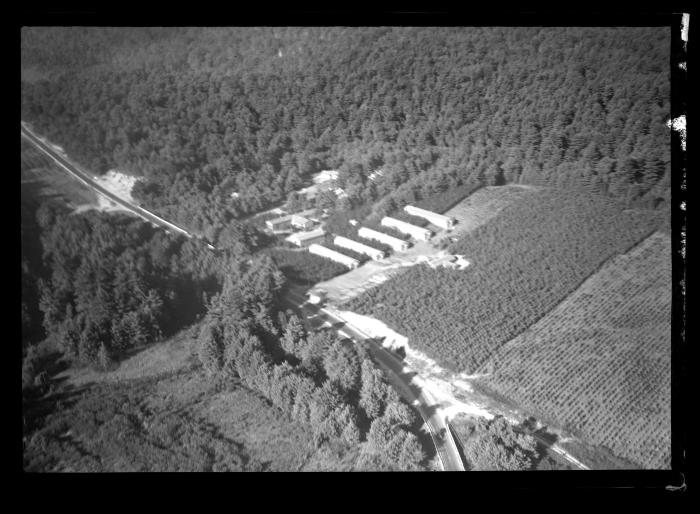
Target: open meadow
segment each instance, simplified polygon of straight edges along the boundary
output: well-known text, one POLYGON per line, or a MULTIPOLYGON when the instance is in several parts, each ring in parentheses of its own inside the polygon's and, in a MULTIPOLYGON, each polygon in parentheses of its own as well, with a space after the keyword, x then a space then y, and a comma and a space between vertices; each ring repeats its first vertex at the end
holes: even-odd
POLYGON ((98 201, 97 194, 61 169, 52 161, 40 152, 23 138, 21 142, 21 177, 22 201, 35 205, 44 200, 56 200, 65 205, 72 210, 86 204, 92 204, 97 205, 98 201))
POLYGON ((56 376, 56 386, 52 392, 30 404, 24 414, 31 434, 24 442, 24 468, 28 471, 100 472, 135 471, 290 471, 325 469, 353 469, 360 447, 346 448, 316 447, 307 426, 288 419, 263 396, 241 384, 226 386, 206 378, 196 356, 196 324, 171 338, 134 353, 109 372, 70 368, 56 376))

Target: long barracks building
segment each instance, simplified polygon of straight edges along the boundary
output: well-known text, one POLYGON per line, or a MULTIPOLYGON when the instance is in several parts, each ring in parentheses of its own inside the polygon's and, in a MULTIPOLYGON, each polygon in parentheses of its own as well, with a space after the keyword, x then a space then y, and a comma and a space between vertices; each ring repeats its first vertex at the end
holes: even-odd
POLYGON ((289 236, 284 240, 300 247, 307 246, 320 241, 325 238, 325 232, 322 228, 306 232, 297 232, 289 236))
POLYGON ((415 239, 421 241, 427 241, 432 237, 432 233, 430 230, 393 218, 386 216, 381 221, 381 225, 384 226, 393 228, 401 232, 409 235, 415 239))
POLYGON ((374 260, 380 260, 384 258, 385 254, 383 251, 342 236, 336 236, 334 239, 334 244, 340 247, 349 249, 368 256, 374 260))
POLYGON ((357 268, 359 264, 358 260, 329 248, 316 244, 311 244, 308 248, 309 252, 329 259, 339 263, 351 269, 357 268))
POLYGON ((395 251, 406 251, 409 247, 409 243, 403 240, 378 231, 373 230, 366 227, 361 227, 358 231, 358 236, 367 239, 379 241, 391 247, 395 251))
POLYGON ((407 204, 404 208, 405 212, 414 216, 420 217, 425 219, 434 225, 444 229, 452 228, 456 222, 454 218, 416 207, 407 204))

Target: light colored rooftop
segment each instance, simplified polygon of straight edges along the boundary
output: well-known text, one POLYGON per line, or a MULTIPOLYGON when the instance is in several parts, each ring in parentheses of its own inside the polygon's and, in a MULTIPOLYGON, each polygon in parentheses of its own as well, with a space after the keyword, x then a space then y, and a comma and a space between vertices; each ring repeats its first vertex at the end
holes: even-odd
POLYGON ((311 231, 301 232, 297 232, 289 236, 286 240, 295 241, 304 241, 309 239, 321 237, 325 235, 325 231, 319 228, 311 231))

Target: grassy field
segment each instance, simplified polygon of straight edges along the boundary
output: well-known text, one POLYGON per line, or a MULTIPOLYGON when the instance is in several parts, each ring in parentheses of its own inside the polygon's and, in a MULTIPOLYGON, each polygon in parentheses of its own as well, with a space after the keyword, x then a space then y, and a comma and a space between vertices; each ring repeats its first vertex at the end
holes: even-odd
POLYGON ((116 369, 107 373, 70 370, 56 376, 57 387, 50 393, 25 404, 23 411, 28 428, 24 448, 24 470, 37 472, 190 471, 289 471, 331 469, 336 470, 353 470, 360 447, 340 444, 313 447, 310 427, 289 420, 263 397, 241 385, 225 386, 205 378, 193 354, 195 326, 164 342, 130 356, 116 369))
POLYGON ((88 367, 79 368, 73 367, 67 368, 56 376, 56 380, 63 381, 75 387, 82 387, 90 384, 108 382, 120 382, 126 380, 157 376, 164 373, 174 372, 197 363, 197 353, 196 340, 198 333, 198 324, 181 331, 162 343, 150 344, 135 349, 113 369, 105 372, 96 371, 88 367))
POLYGON ((491 186, 479 189, 444 213, 456 219, 457 223, 452 233, 454 235, 461 235, 472 231, 491 220, 505 208, 515 202, 536 192, 538 188, 532 186, 515 185, 491 186))
POLYGON ((97 196, 94 192, 72 177, 66 172, 60 169, 47 157, 22 138, 21 143, 21 179, 22 201, 34 206, 44 199, 54 199, 72 210, 82 205, 91 204, 97 205, 98 201, 97 196))
POLYGON ((562 303, 529 329, 498 350, 478 371, 489 375, 481 379, 484 385, 514 401, 540 418, 559 425, 596 445, 609 448, 613 453, 647 468, 659 469, 670 467, 671 249, 669 235, 656 232, 630 251, 609 261, 562 303))
POLYGON ((64 394, 62 402, 69 405, 55 411, 44 420, 43 426, 28 438, 24 453, 25 471, 96 472, 131 471, 289 471, 301 469, 313 450, 310 433, 306 427, 284 420, 279 411, 258 395, 242 387, 222 391, 196 371, 182 370, 165 376, 103 384, 89 388, 73 403, 64 394))

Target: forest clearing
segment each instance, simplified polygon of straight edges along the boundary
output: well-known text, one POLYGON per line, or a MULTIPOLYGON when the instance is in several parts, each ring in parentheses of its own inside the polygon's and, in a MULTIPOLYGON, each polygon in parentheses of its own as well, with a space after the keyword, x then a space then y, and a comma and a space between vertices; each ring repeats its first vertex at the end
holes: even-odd
POLYGON ((441 241, 445 245, 451 244, 453 238, 457 238, 474 230, 495 216, 508 205, 538 190, 538 188, 516 185, 482 187, 444 213, 458 220, 455 227, 449 231, 432 226, 435 234, 430 241, 417 241, 406 251, 393 253, 388 257, 380 261, 368 261, 358 268, 317 284, 316 287, 327 291, 327 298, 332 303, 341 304, 388 280, 392 277, 404 272, 411 267, 438 257, 441 251, 441 241))

